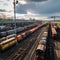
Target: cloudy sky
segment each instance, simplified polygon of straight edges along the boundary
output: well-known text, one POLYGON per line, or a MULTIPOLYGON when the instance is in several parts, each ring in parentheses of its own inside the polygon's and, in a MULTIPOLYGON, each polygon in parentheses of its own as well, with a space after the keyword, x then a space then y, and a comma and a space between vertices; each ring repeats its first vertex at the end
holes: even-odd
MULTIPOLYGON (((16 12, 18 16, 27 17, 25 18, 30 17, 43 17, 56 16, 60 16, 60 0, 19 0, 18 4, 16 6, 16 12)), ((13 0, 0 0, 0 12, 4 12, 6 14, 7 12, 7 15, 10 14, 10 16, 12 12, 13 14, 13 0)))

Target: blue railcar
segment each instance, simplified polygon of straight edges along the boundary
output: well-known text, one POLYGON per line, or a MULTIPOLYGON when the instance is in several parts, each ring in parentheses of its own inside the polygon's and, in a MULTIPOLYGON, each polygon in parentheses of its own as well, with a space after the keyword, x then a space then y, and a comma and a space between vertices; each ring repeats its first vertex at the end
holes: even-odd
POLYGON ((5 32, 0 32, 0 38, 3 37, 7 36, 7 33, 5 32))
POLYGON ((7 30, 7 35, 15 34, 16 29, 8 31, 7 30))
POLYGON ((0 28, 0 32, 7 31, 13 29, 10 27, 5 27, 1 29, 0 28))
POLYGON ((19 33, 24 29, 18 28, 17 27, 17 31, 16 29, 17 33, 19 33))

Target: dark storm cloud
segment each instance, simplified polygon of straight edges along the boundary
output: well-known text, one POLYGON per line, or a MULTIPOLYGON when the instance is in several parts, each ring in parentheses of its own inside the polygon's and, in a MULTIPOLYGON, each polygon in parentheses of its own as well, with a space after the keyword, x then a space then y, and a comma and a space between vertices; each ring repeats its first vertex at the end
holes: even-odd
POLYGON ((27 14, 27 10, 25 6, 21 4, 19 4, 16 8, 16 12, 22 14, 27 14))
POLYGON ((22 13, 20 12, 24 13, 22 14, 27 13, 27 11, 29 11, 36 14, 46 15, 49 16, 47 15, 52 15, 57 14, 57 16, 60 12, 60 0, 49 0, 47 1, 43 1, 43 3, 29 3, 24 5, 20 4, 17 6, 17 12, 18 12, 22 13))
POLYGON ((24 1, 31 2, 36 2, 47 1, 45 0, 26 0, 24 1))
POLYGON ((3 9, 0 9, 0 12, 7 12, 3 9))
POLYGON ((60 2, 59 4, 60 0, 51 0, 51 1, 45 4, 38 7, 39 8, 41 9, 39 9, 40 11, 38 12, 43 13, 50 13, 48 14, 56 13, 60 13, 60 2))
POLYGON ((30 3, 28 4, 24 4, 26 5, 19 4, 16 8, 16 12, 22 14, 27 14, 27 11, 35 12, 33 10, 35 9, 36 11, 36 7, 37 7, 35 3, 30 3))
POLYGON ((52 2, 52 0, 49 2, 44 3, 46 4, 38 4, 40 5, 36 4, 34 9, 33 9, 32 5, 30 9, 34 11, 36 13, 48 14, 59 13, 60 13, 60 2, 59 4, 60 0, 56 0, 58 1, 54 0, 52 2))

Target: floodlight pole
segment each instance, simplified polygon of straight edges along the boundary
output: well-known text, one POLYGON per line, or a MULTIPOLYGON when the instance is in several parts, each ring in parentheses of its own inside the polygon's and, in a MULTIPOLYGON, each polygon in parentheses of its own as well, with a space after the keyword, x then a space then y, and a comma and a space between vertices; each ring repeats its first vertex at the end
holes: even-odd
POLYGON ((55 20, 56 16, 53 16, 54 20, 54 24, 55 24, 55 20))
POLYGON ((54 17, 54 23, 55 21, 55 15, 54 17))
POLYGON ((3 22, 5 18, 5 16, 2 12, 2 18, 3 16, 1 23, 2 21, 2 26, 3 24, 3 22))
MULTIPOLYGON (((13 28, 16 29, 16 1, 14 0, 13 4, 14 6, 14 19, 13 17, 15 27, 13 28)), ((15 29, 15 34, 17 34, 16 30, 15 29)))

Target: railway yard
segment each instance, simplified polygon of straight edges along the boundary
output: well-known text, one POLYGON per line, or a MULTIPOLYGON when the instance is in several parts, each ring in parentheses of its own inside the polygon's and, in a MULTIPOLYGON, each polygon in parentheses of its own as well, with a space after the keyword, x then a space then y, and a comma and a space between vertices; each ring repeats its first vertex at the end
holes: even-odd
POLYGON ((60 60, 60 8, 59 10, 60 6, 60 0, 0 0, 0 60, 60 60))
POLYGON ((0 29, 0 60, 60 60, 60 39, 59 41, 60 37, 59 35, 60 31, 59 33, 60 25, 58 28, 53 26, 53 24, 51 23, 44 23, 46 24, 39 23, 35 23, 31 24, 31 23, 27 26, 24 25, 23 27, 20 27, 18 24, 16 29, 11 26, 14 26, 9 24, 7 29, 5 26, 7 25, 3 26, 5 28, 0 29))

